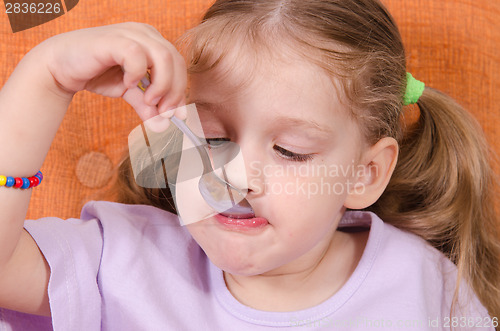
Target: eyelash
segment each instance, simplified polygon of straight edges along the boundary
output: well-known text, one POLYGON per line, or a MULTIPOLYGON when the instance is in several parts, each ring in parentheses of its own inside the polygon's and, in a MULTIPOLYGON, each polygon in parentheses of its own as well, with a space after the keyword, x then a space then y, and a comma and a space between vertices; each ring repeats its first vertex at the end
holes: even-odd
POLYGON ((273 145, 273 149, 280 154, 282 158, 295 162, 306 162, 313 159, 313 154, 300 154, 292 152, 281 147, 277 145, 273 145))
POLYGON ((208 148, 216 148, 220 146, 215 145, 215 146, 210 143, 215 142, 224 142, 231 141, 227 138, 205 138, 206 141, 208 145, 208 148))
MULTIPOLYGON (((273 148, 276 152, 280 154, 280 158, 281 157, 287 160, 295 162, 306 162, 312 159, 313 159, 313 154, 301 154, 292 152, 277 145, 274 145, 273 148)), ((216 148, 220 146, 213 146, 212 143, 215 142, 220 142, 231 141, 227 138, 206 138, 206 142, 207 142, 209 148, 216 148)))

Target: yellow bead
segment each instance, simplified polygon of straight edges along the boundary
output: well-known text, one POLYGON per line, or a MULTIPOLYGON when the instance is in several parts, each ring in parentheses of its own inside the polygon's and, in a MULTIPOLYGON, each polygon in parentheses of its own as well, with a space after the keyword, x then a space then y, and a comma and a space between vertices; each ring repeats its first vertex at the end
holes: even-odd
POLYGON ((4 186, 6 184, 6 180, 7 180, 6 176, 0 176, 0 186, 4 186))

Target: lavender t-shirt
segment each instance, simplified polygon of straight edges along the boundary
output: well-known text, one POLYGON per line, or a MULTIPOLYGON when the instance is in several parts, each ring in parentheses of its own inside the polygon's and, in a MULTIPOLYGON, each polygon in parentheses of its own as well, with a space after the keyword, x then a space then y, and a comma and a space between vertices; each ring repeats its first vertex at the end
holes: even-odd
POLYGON ((80 219, 63 220, 51 218, 25 222, 25 227, 36 241, 50 265, 51 273, 48 287, 52 318, 38 317, 0 309, 0 330, 52 330, 74 331, 79 330, 229 330, 248 331, 277 329, 284 330, 437 330, 446 329, 455 321, 456 329, 469 329, 493 330, 490 318, 475 296, 468 291, 463 291, 455 320, 449 316, 456 276, 456 267, 438 251, 418 237, 384 223, 374 214, 367 212, 347 212, 341 223, 343 229, 369 227, 369 239, 359 264, 346 284, 328 300, 314 307, 294 312, 266 312, 253 309, 238 302, 226 288, 222 271, 212 264, 201 249, 174 215, 150 206, 121 204, 105 202, 90 202, 84 208, 80 219))

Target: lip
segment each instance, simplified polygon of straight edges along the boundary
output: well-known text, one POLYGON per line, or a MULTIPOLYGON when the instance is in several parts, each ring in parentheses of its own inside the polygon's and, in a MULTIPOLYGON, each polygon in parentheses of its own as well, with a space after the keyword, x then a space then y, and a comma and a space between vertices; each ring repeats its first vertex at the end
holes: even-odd
POLYGON ((215 218, 219 224, 220 224, 226 229, 235 231, 246 232, 254 232, 262 230, 270 223, 265 218, 261 217, 256 217, 244 219, 232 218, 220 214, 216 214, 215 218))

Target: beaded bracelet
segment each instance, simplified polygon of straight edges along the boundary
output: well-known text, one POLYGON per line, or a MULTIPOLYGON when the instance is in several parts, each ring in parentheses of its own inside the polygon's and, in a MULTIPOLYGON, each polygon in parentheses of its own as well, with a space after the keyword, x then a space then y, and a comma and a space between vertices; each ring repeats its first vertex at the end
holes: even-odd
POLYGON ((26 189, 38 186, 41 182, 43 178, 43 175, 41 171, 38 171, 35 175, 27 178, 23 177, 19 177, 1 176, 0 174, 0 186, 11 187, 17 188, 26 189))

